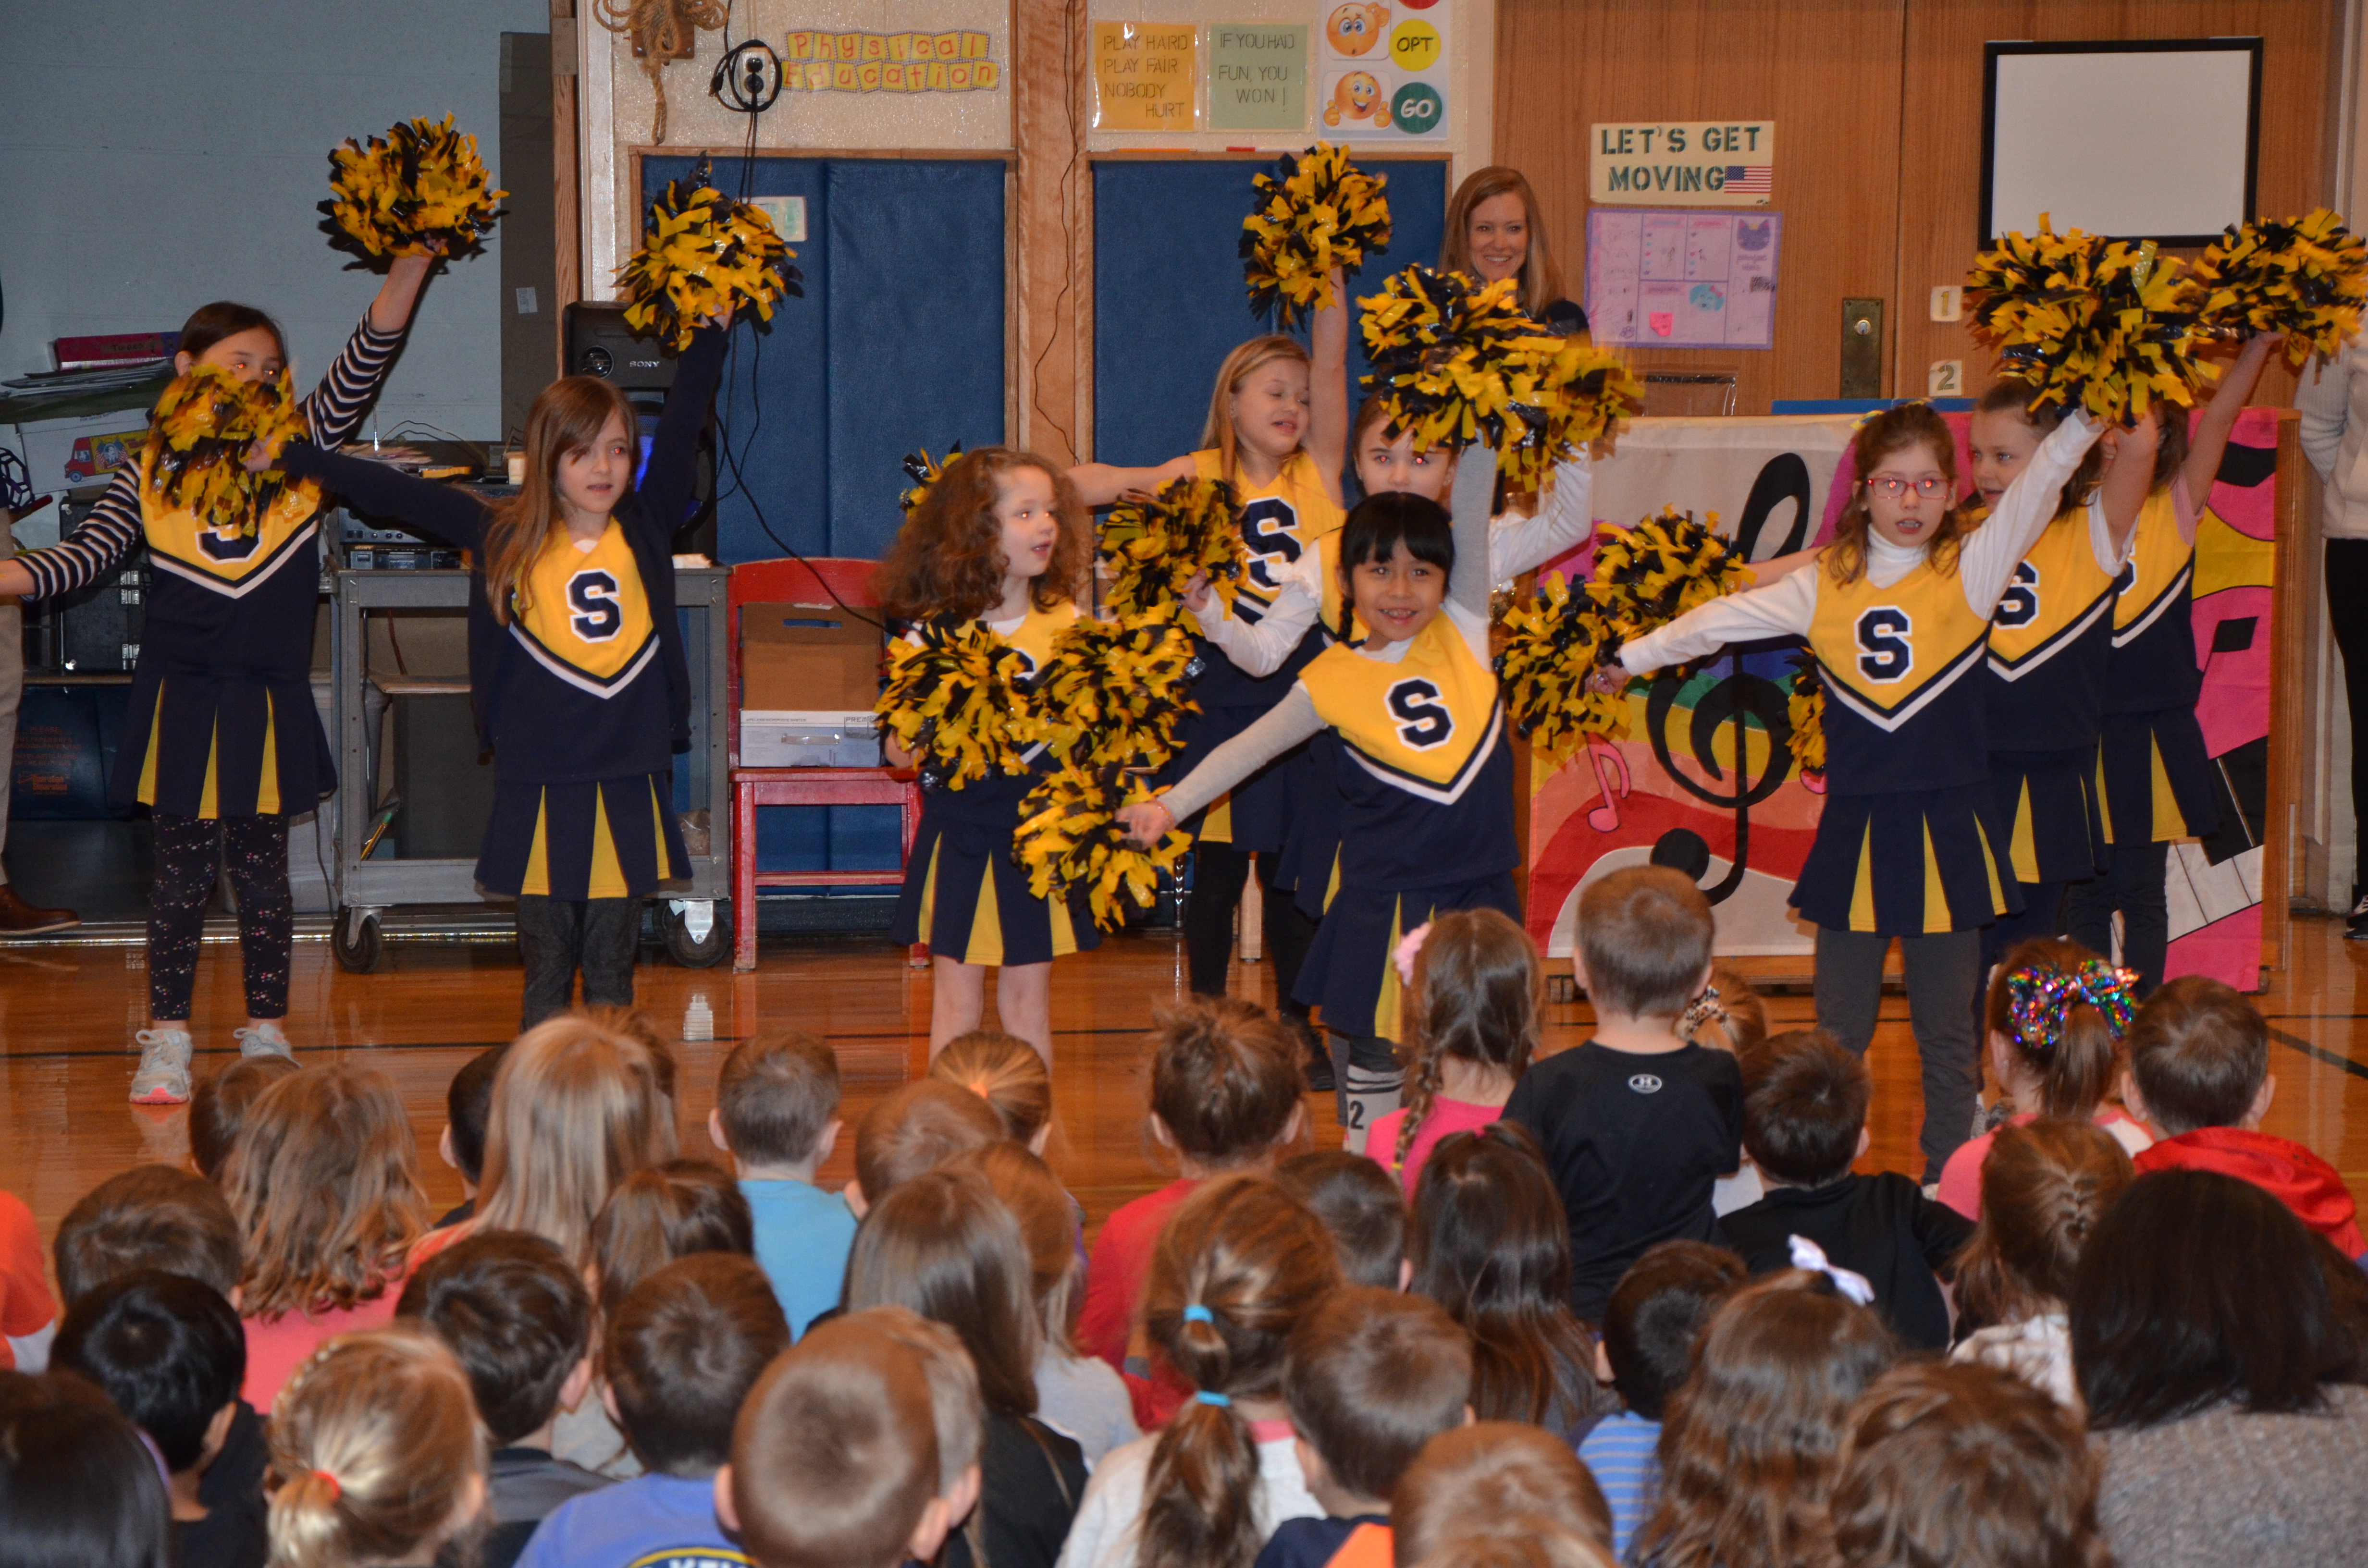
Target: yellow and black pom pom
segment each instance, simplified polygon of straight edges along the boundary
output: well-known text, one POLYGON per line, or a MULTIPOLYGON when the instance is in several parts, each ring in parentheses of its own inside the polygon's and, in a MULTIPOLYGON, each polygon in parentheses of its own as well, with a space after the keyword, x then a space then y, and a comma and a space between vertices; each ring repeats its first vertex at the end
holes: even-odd
POLYGON ((1118 767, 1083 767, 1071 765, 1049 775, 1023 800, 1012 850, 1014 861, 1028 872, 1031 892, 1039 898, 1064 897, 1072 887, 1085 887, 1092 918, 1102 929, 1115 929, 1126 921, 1125 900, 1143 909, 1153 903, 1160 872, 1174 874, 1191 841, 1173 828, 1147 850, 1128 843, 1114 813, 1122 807, 1153 798, 1144 779, 1118 767))
POLYGON ((1360 301, 1362 335, 1372 368, 1360 383, 1369 394, 1384 399, 1392 432, 1411 431, 1417 449, 1483 445, 1495 451, 1501 471, 1517 489, 1538 490, 1553 466, 1585 442, 1607 435, 1618 419, 1641 403, 1641 384, 1610 352, 1553 332, 1520 313, 1512 278, 1482 286, 1465 275, 1413 267, 1386 279, 1382 293, 1360 301))
POLYGON ((1789 724, 1788 747, 1796 769, 1803 774, 1823 774, 1826 765, 1826 749, 1822 725, 1826 698, 1815 656, 1804 652, 1793 655, 1793 672, 1788 686, 1787 712, 1789 724))
POLYGON ((912 483, 899 496, 900 508, 908 519, 920 506, 929 489, 941 477, 945 468, 962 454, 958 442, 947 454, 943 461, 932 459, 926 449, 907 454, 902 461, 903 471, 912 483))
POLYGON ((1022 744, 1045 741, 1056 758, 1070 766, 1157 767, 1175 754, 1175 727, 1184 714, 1198 710, 1189 698, 1193 645, 1168 608, 1163 608, 1134 617, 1104 622, 1082 618, 1056 636, 1047 663, 1033 684, 1033 712, 1022 744))
POLYGON ((1512 605, 1499 619, 1504 634, 1496 665, 1508 717, 1541 757, 1556 760, 1578 750, 1591 735, 1618 740, 1628 733, 1628 708, 1624 696, 1594 692, 1587 683, 1596 667, 1616 656, 1621 639, 1585 586, 1575 594, 1560 577, 1542 580, 1534 603, 1512 605))
POLYGON ((261 516, 284 489, 286 475, 279 470, 247 472, 243 460, 254 442, 271 446, 309 436, 284 369, 272 379, 241 381, 226 368, 200 364, 169 384, 153 411, 147 441, 149 490, 169 508, 188 510, 216 529, 234 525, 250 537, 258 531, 261 516))
POLYGON ((1113 568, 1105 601, 1121 616, 1141 613, 1176 603, 1191 576, 1205 572, 1213 586, 1230 598, 1247 562, 1240 530, 1238 492, 1224 480, 1192 477, 1171 481, 1150 500, 1124 499, 1110 509, 1100 531, 1100 550, 1113 568))
POLYGON ((1751 573, 1740 555, 1714 531, 1718 515, 1709 513, 1705 523, 1667 506, 1658 516, 1644 518, 1634 528, 1606 528, 1598 540, 1591 589, 1603 607, 1606 618, 1625 640, 1645 635, 1700 605, 1748 586, 1751 573))
POLYGON ((1353 276, 1369 258, 1385 252, 1391 236, 1391 220, 1384 191, 1386 177, 1357 169, 1342 148, 1322 142, 1300 155, 1282 154, 1273 174, 1258 173, 1253 182, 1258 204, 1244 222, 1239 246, 1254 313, 1273 318, 1278 330, 1287 331, 1315 310, 1335 305, 1329 275, 1337 267, 1353 276))
POLYGON ((2255 222, 2229 229, 2203 254, 2191 276, 2201 318, 2206 328, 2242 335, 2279 331, 2286 335, 2285 358, 2296 369, 2313 353, 2333 357, 2358 330, 2363 307, 2368 305, 2368 244, 2348 230, 2338 214, 2323 207, 2297 219, 2255 222))
POLYGON ((669 182, 649 210, 643 246, 620 271, 617 283, 630 301, 625 320, 636 333, 656 328, 661 344, 677 354, 688 346, 699 323, 729 308, 754 305, 762 318, 769 321, 774 301, 784 295, 802 296, 802 273, 786 262, 792 254, 776 233, 763 210, 725 196, 712 187, 681 180, 669 182))
POLYGON ((334 245, 372 260, 438 250, 448 259, 476 254, 494 227, 506 191, 493 189, 472 136, 456 132, 450 114, 438 124, 423 118, 397 123, 382 137, 372 136, 362 145, 349 140, 331 151, 333 199, 318 204, 334 245))
POLYGON ((1024 768, 1022 737, 1031 721, 1031 697, 1022 679, 1023 655, 975 619, 946 617, 916 625, 917 642, 900 639, 891 642, 886 686, 876 706, 884 733, 913 756, 923 772, 939 784, 957 785, 1024 768))
POLYGON ((1980 255, 1967 278, 1975 299, 1975 326, 2003 352, 2002 373, 2032 383, 2033 408, 2051 402, 2084 409, 2100 420, 2126 424, 2157 403, 2192 406, 2193 388, 2214 372, 2192 357, 2202 334, 2193 290, 2177 259, 2157 255, 2155 244, 2109 241, 2074 230, 2061 236, 2050 233, 2044 214, 2038 234, 2009 233, 1996 250, 1980 255))

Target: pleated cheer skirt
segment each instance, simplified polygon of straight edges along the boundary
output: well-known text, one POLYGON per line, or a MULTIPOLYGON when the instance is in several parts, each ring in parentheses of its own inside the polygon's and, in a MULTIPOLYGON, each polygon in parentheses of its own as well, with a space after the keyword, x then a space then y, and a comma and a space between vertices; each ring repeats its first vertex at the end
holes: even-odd
POLYGON ((2092 752, 2079 750, 2042 754, 1991 754, 1990 799, 1999 820, 2009 824, 2009 858, 2014 880, 2026 884, 2084 881, 2105 872, 2106 849, 2100 798, 2092 752))
POLYGON ((691 866, 671 803, 671 780, 666 774, 644 774, 607 780, 561 783, 499 782, 475 877, 487 891, 514 896, 539 895, 564 901, 650 896, 663 882, 689 877, 691 866))
POLYGON ((1329 1031, 1348 1037, 1402 1038, 1403 986, 1393 959, 1402 937, 1442 912, 1493 907, 1518 923, 1522 917, 1511 873, 1503 872, 1476 881, 1390 891, 1346 886, 1338 889, 1312 943, 1295 991, 1295 1000, 1321 1009, 1321 1022, 1329 1031))
POLYGON ((2224 790, 2192 709, 2175 708, 2138 713, 2105 715, 2099 756, 2106 837, 2111 844, 2141 844, 2209 835, 2219 828, 2224 790))
POLYGON ((1019 801, 1035 781, 1030 775, 977 781, 961 790, 932 789, 924 794, 922 816, 906 867, 893 930, 894 940, 904 944, 927 943, 933 956, 986 967, 1037 964, 1099 945, 1082 887, 1062 899, 1040 899, 1030 892, 1027 873, 1012 860, 1012 844, 1019 801))
POLYGON ((1977 929, 2022 908, 2009 854, 2009 838, 1986 780, 1937 790, 1875 795, 1828 795, 1811 848, 1791 898, 1804 918, 1830 929, 1893 936, 1913 936, 1977 929))

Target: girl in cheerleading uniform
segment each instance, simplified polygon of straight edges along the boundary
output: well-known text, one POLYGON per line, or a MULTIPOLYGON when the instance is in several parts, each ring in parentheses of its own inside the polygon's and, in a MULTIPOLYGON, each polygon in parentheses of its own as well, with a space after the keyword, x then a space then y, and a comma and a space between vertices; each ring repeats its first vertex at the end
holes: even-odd
POLYGON ((1968 535, 1955 506, 1954 436, 1930 405, 1912 403, 1870 419, 1852 442, 1856 487, 1816 567, 1702 606, 1625 646, 1597 679, 1602 690, 1734 643, 1786 635, 1806 639, 1826 687, 1827 803, 1792 901, 1816 927, 1816 990, 1818 1024, 1861 1055, 1872 1040, 1886 949, 1901 937, 1913 1025, 1922 1062, 1925 1113, 1921 1139, 1929 1182, 1969 1133, 1975 1092, 1972 1005, 1979 976, 1979 929, 2018 907, 2009 837, 1989 793, 1983 676, 1990 619, 2020 563, 2056 514, 2061 489, 2101 431, 2082 414, 2067 415, 2004 492, 1987 523, 1968 535))
MULTIPOLYGON (((986 970, 997 968, 996 1006, 1004 1031, 1029 1041, 1050 1064, 1049 985, 1052 960, 1099 943, 1080 886, 1062 899, 1035 898, 1011 851, 1021 801, 1052 766, 1042 744, 1028 753, 1026 769, 967 782, 925 780, 923 812, 899 901, 894 938, 930 946, 934 969, 930 1053, 982 1023, 986 970)), ((1087 582, 1092 552, 1089 521, 1070 483, 1048 460, 1010 449, 990 446, 951 461, 912 511, 873 578, 876 602, 900 620, 976 619, 1023 656, 1025 675, 1047 665, 1056 636, 1079 617, 1075 597, 1087 582)))
POLYGON ((2123 916, 2121 964, 2138 972, 2141 998, 2163 980, 2169 937, 2165 881, 2169 843, 2212 834, 2219 827, 2226 788, 2217 778, 2194 713, 2202 677, 2193 640, 2192 593, 2196 532, 2233 427, 2280 338, 2260 334, 2241 349, 2190 436, 2186 410, 2162 407, 2123 436, 2103 482, 2110 506, 2120 470, 2135 505, 2118 507, 2112 523, 2129 540, 2114 601, 2098 766, 2108 852, 2108 873, 2072 891, 2066 901, 2066 935, 2094 951, 2112 952, 2112 916, 2123 916), (2135 466, 2146 465, 2146 483, 2139 487, 2135 466))
MULTIPOLYGON (((1496 465, 1481 454, 1461 467, 1452 487, 1453 518, 1434 501, 1398 492, 1367 497, 1349 516, 1338 551, 1343 598, 1366 631, 1359 643, 1335 642, 1296 672, 1288 696, 1160 796, 1120 813, 1132 835, 1147 843, 1305 739, 1329 729, 1339 741, 1338 787, 1345 798, 1337 889, 1299 980, 1298 999, 1321 1007, 1326 1028, 1350 1042, 1349 1060, 1387 1065, 1400 1028, 1400 986, 1391 959, 1400 938, 1441 910, 1490 907, 1520 919, 1511 874, 1520 859, 1513 828, 1512 758, 1488 647, 1490 577, 1487 540, 1496 465)), ((1395 1107, 1395 1092, 1350 1105, 1377 1114, 1395 1107)), ((1585 469, 1569 465, 1558 483, 1583 488, 1585 469)))
MULTIPOLYGON (((1088 463, 1070 472, 1086 506, 1102 506, 1130 491, 1153 492, 1178 477, 1222 478, 1237 486, 1247 561, 1231 614, 1253 624, 1270 610, 1292 567, 1341 526, 1340 476, 1348 448, 1346 287, 1336 271, 1333 305, 1313 313, 1310 349, 1281 335, 1257 338, 1237 347, 1219 369, 1200 449, 1156 468, 1130 469, 1088 463)), ((1264 896, 1264 932, 1273 952, 1278 996, 1304 1020, 1290 1001, 1315 926, 1274 881, 1303 775, 1282 756, 1213 801, 1198 830, 1185 935, 1191 990, 1223 995, 1233 941, 1233 916, 1255 857, 1264 896)), ((1201 712, 1187 716, 1178 732, 1181 746, 1167 775, 1176 778, 1282 700, 1321 644, 1302 634, 1281 664, 1260 672, 1239 666, 1210 640, 1195 645, 1205 667, 1191 691, 1201 712)))
POLYGON ((636 416, 620 392, 598 377, 566 377, 539 393, 526 421, 526 482, 517 497, 488 504, 458 489, 291 442, 278 463, 472 556, 469 633, 472 699, 482 744, 495 755, 495 798, 475 877, 488 892, 515 897, 523 975, 522 1029, 571 1006, 580 969, 585 1005, 632 1006, 642 902, 660 882, 690 875, 673 801, 670 757, 689 746, 689 677, 675 607, 671 541, 692 494, 697 441, 719 378, 729 318, 699 329, 685 351, 638 486, 636 416))
MULTIPOLYGON (((155 871, 146 938, 150 1026, 136 1035, 142 1054, 130 1090, 134 1103, 179 1104, 189 1097, 191 996, 206 906, 224 863, 238 900, 247 1024, 233 1032, 245 1054, 292 1054, 285 1033, 293 910, 288 878, 288 816, 313 811, 336 788, 333 758, 314 705, 310 676, 319 569, 317 484, 290 483, 253 528, 217 526, 149 491, 152 456, 120 470, 88 518, 56 545, 0 562, 0 593, 46 599, 84 587, 112 570, 144 540, 152 569, 145 625, 109 795, 112 805, 151 807, 155 871)), ((396 258, 369 311, 301 412, 314 441, 332 448, 354 435, 394 358, 435 256, 396 258)), ((251 307, 220 301, 198 310, 180 329, 175 370, 221 366, 243 382, 275 377, 289 361, 283 337, 272 318, 251 307)))

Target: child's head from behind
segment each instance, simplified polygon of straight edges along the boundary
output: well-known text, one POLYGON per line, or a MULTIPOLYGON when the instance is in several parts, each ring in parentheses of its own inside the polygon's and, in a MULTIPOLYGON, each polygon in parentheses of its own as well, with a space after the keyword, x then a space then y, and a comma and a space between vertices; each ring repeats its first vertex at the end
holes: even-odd
POLYGON ((757 1034, 735 1046, 720 1068, 711 1126, 712 1137, 745 1171, 810 1170, 826 1155, 839 1126, 841 1075, 836 1054, 825 1041, 799 1031, 777 1030, 757 1034))
POLYGON ((2169 1137, 2205 1128, 2251 1126, 2266 1112, 2275 1086, 2269 1071, 2267 1025, 2251 1003, 2223 982, 2201 976, 2185 976, 2165 983, 2137 1011, 2128 1029, 2129 1075, 2136 1092, 2135 1108, 2169 1137))
POLYGON ((696 1160, 676 1160, 634 1173, 614 1189, 594 1222, 591 1244, 601 1311, 611 1314, 640 1281, 677 1258, 700 1253, 723 1253, 754 1256, 754 1222, 749 1205, 733 1179, 714 1165, 696 1160))
POLYGON ((299 1069, 292 1058, 270 1053, 242 1059, 199 1080, 190 1098, 188 1125, 191 1159, 199 1175, 219 1180, 251 1105, 266 1089, 299 1069))
POLYGON ((1821 1187, 1844 1178, 1865 1146, 1865 1120, 1871 1098, 1871 1080, 1863 1062, 1820 1029, 1800 1029, 1772 1035, 1740 1061, 1745 1094, 1745 1146, 1757 1168, 1771 1182, 1795 1187, 1821 1187))
POLYGON ((553 1243, 524 1232, 477 1231, 438 1253, 412 1273, 397 1307, 397 1317, 423 1321, 453 1352, 468 1376, 478 1410, 495 1448, 509 1448, 548 1425, 561 1406, 582 1400, 590 1380, 589 1351, 593 1316, 592 1301, 580 1276, 553 1243))
POLYGON ((1030 452, 993 445, 954 457, 907 517, 873 578, 873 595, 882 608, 894 618, 916 620, 948 615, 966 619, 980 617, 1002 601, 1010 577, 1031 579, 1030 597, 1037 608, 1049 609, 1080 591, 1093 558, 1089 518, 1062 465, 1030 452))
POLYGON ((2075 1414, 2009 1373, 1979 1364, 1918 1361, 1896 1367, 1872 1384, 1852 1410, 1830 1500, 1836 1561, 1844 1568, 1909 1568, 1945 1562, 1952 1568, 2106 1568, 2112 1560, 2098 1524, 2100 1465, 2075 1414))
POLYGON ((874 1105, 858 1124, 854 1163, 862 1205, 859 1216, 885 1199, 897 1187, 967 1152, 1004 1139, 1003 1124, 982 1097, 938 1079, 925 1078, 900 1088, 874 1105))
POLYGON ((789 1328, 768 1280, 752 1257, 704 1252, 672 1262, 643 1280, 606 1322, 601 1346, 603 1378, 620 1429, 645 1471, 679 1477, 712 1475, 729 1457, 735 1415, 761 1372, 791 1342, 789 1328))
POLYGON ((1600 1341, 1614 1385, 1632 1415, 1656 1424, 1663 1419, 1668 1397, 1686 1381, 1692 1369, 1694 1347, 1702 1329, 1716 1308, 1744 1284, 1748 1275, 1740 1258, 1729 1251, 1698 1242, 1671 1240, 1650 1247, 1622 1276, 1609 1299, 1600 1341))
POLYGON ((100 1184, 74 1205, 60 1224, 52 1247, 61 1299, 69 1309, 83 1295, 114 1278, 143 1269, 158 1269, 196 1278, 227 1298, 238 1290, 244 1267, 239 1224, 219 1189, 207 1180, 177 1166, 147 1164, 126 1170, 100 1184))
POLYGON ((1740 1055, 1763 1042, 1770 1031, 1766 1003, 1747 977, 1726 965, 1713 965, 1709 987, 1682 1017, 1681 1030, 1691 1041, 1740 1055))
POLYGON ((844 1302, 851 1312, 882 1305, 900 1305, 957 1332, 974 1366, 986 1406, 1013 1416, 1033 1415, 1037 1403, 1034 1372, 1042 1341, 1033 1292, 1030 1254, 1015 1216, 997 1199, 983 1176, 969 1170, 933 1170, 903 1184, 868 1212, 849 1253, 844 1302))
POLYGON ((1436 1302, 1371 1286, 1343 1285, 1301 1319, 1290 1338, 1284 1391, 1300 1444, 1317 1462, 1302 1464, 1330 1514, 1348 1514, 1321 1490, 1386 1505, 1401 1476, 1433 1437, 1463 1425, 1468 1413, 1473 1356, 1469 1336, 1436 1302))
POLYGON ((1009 1139, 1042 1155, 1053 1113, 1051 1079, 1042 1056, 1024 1040, 997 1030, 977 1029, 953 1038, 930 1063, 929 1076, 974 1093, 996 1113, 1009 1139))
POLYGON ((1707 984, 1716 928, 1709 903, 1700 888, 1683 874, 1668 867, 1642 866, 1618 869, 1590 882, 1580 896, 1577 974, 1598 1015, 1639 1019, 1679 1019, 1707 984))
POLYGON ((1985 999, 1985 1021, 1992 1069, 2021 1109, 2050 1117, 2089 1117, 2112 1091, 2119 1058, 2120 1038, 2135 1004, 2132 974, 2114 969, 2088 949, 2067 940, 2047 937, 2023 942, 2009 952, 1997 971, 1985 999))
POLYGON ((407 1561, 462 1534, 477 1517, 486 1494, 486 1452, 466 1374, 449 1348, 425 1330, 399 1326, 334 1336, 290 1377, 275 1403, 268 1431, 271 1453, 269 1525, 272 1568, 331 1568, 335 1565, 407 1561))
POLYGON ((376 1068, 335 1062, 302 1070, 282 1079, 255 1101, 225 1171, 225 1194, 245 1237, 241 1310, 247 1317, 350 1306, 377 1297, 401 1277, 407 1250, 427 1226, 426 1199, 416 1168, 416 1143, 406 1111, 391 1078, 376 1068))
MULTIPOLYGON (((1438 615, 1454 567, 1454 544, 1451 517, 1440 502, 1402 491, 1368 495, 1350 509, 1341 529, 1338 572, 1342 600, 1367 630, 1369 643, 1408 642, 1438 615)), ((1446 737, 1443 730, 1424 744, 1436 744, 1446 737)))
POLYGON ((1395 1290, 1400 1288, 1406 1270, 1408 1210, 1399 1182, 1372 1160, 1341 1150, 1305 1152, 1281 1163, 1274 1171, 1276 1181, 1310 1209, 1324 1225, 1335 1245, 1344 1278, 1351 1283, 1395 1290))
POLYGON ((1956 1303, 1981 1323, 2009 1323, 2064 1309, 2083 1247, 2104 1214, 2135 1176, 2130 1158, 2114 1137, 2088 1120, 2046 1119, 1998 1128, 1981 1169, 1981 1219, 1957 1266, 1956 1303))
POLYGON ((1042 1342, 1047 1349, 1066 1356, 1070 1351, 1072 1324, 1078 1303, 1083 1271, 1077 1250, 1077 1221, 1067 1193, 1043 1161, 1018 1143, 1004 1142, 985 1146, 955 1158, 944 1169, 974 1175, 983 1180, 1016 1222, 1028 1256, 1030 1287, 1042 1342))
POLYGON ((1821 562, 1837 584, 1852 583, 1865 569, 1872 540, 1896 548, 1929 548, 1933 564, 1952 572, 1966 524, 1959 502, 1955 437, 1943 417, 1927 403, 1904 403, 1874 416, 1860 427, 1851 444, 1852 488, 1821 562))
POLYGON ((169 1471, 178 1474, 199 1469, 220 1450, 233 1415, 245 1368, 245 1335, 236 1312, 218 1291, 194 1279, 151 1269, 123 1276, 84 1294, 64 1315, 51 1350, 51 1366, 88 1379, 152 1439, 169 1471))
POLYGON ((676 1132, 671 1104, 664 1092, 655 1061, 640 1042, 581 1017, 563 1015, 530 1028, 507 1049, 496 1072, 476 1218, 483 1228, 523 1230, 548 1237, 579 1264, 590 1263, 590 1233, 594 1220, 616 1186, 633 1172, 675 1157, 676 1132))
POLYGON ((444 1158, 461 1176, 472 1195, 482 1181, 486 1137, 495 1077, 507 1045, 493 1046, 471 1058, 456 1073, 446 1092, 447 1123, 438 1143, 444 1158))
POLYGON ((1312 415, 1311 367, 1306 348, 1289 335, 1272 335, 1246 341, 1230 352, 1218 371, 1200 447, 1218 452, 1223 477, 1233 478, 1246 449, 1278 464, 1300 448, 1309 429, 1312 415))
POLYGON ((1516 1079, 1526 1070, 1539 1045, 1544 979, 1535 944, 1519 925, 1496 910, 1485 909, 1444 913, 1433 917, 1415 958, 1408 992, 1409 1040, 1406 1116, 1402 1120, 1395 1160, 1400 1166, 1440 1089, 1446 1062, 1455 1060, 1516 1079))
POLYGON ((0 1556, 21 1568, 171 1568, 176 1562, 165 1484, 132 1422, 110 1403, 107 1394, 77 1376, 56 1370, 39 1376, 0 1369, 0 1556))
POLYGON ((1446 1431, 1429 1440, 1396 1483, 1391 1506, 1395 1561, 1406 1568, 1429 1561, 1451 1542, 1474 1534, 1529 1534, 1543 1528, 1566 1531, 1591 1542, 1608 1556, 1612 1538, 1611 1512, 1597 1483, 1568 1444, 1530 1423, 1482 1421, 1446 1431))
POLYGON ((1300 1044, 1294 1033, 1269 1011, 1236 997, 1195 997, 1155 1013, 1150 1107, 1159 1140, 1202 1171, 1268 1163, 1302 1128, 1300 1044))

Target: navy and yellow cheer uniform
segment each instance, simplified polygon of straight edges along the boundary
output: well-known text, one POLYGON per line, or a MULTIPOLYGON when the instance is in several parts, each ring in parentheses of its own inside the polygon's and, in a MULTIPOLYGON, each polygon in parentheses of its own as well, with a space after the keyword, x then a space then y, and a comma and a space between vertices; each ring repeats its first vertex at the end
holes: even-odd
MULTIPOLYGON (((1081 886, 1058 900, 1033 896, 1027 873, 1013 861, 1012 844, 1021 801, 1052 767, 1042 744, 1028 753, 1028 768, 956 785, 925 787, 921 820, 910 852, 893 930, 896 942, 928 944, 933 956, 985 967, 1039 964, 1099 945, 1081 886)), ((1049 610, 1032 607, 1019 622, 986 623, 998 639, 1018 650, 1026 661, 1024 679, 1047 665, 1055 637, 1078 618, 1076 604, 1064 600, 1049 610)))
POLYGON ((2221 813, 2220 789, 2193 710, 2201 691, 2201 671, 2194 646, 2192 594, 2195 550, 2192 538, 2183 537, 2172 490, 2154 491, 2141 511, 2115 597, 2104 700, 2100 763, 2108 843, 2160 843, 2209 835, 2218 827, 2221 813))

